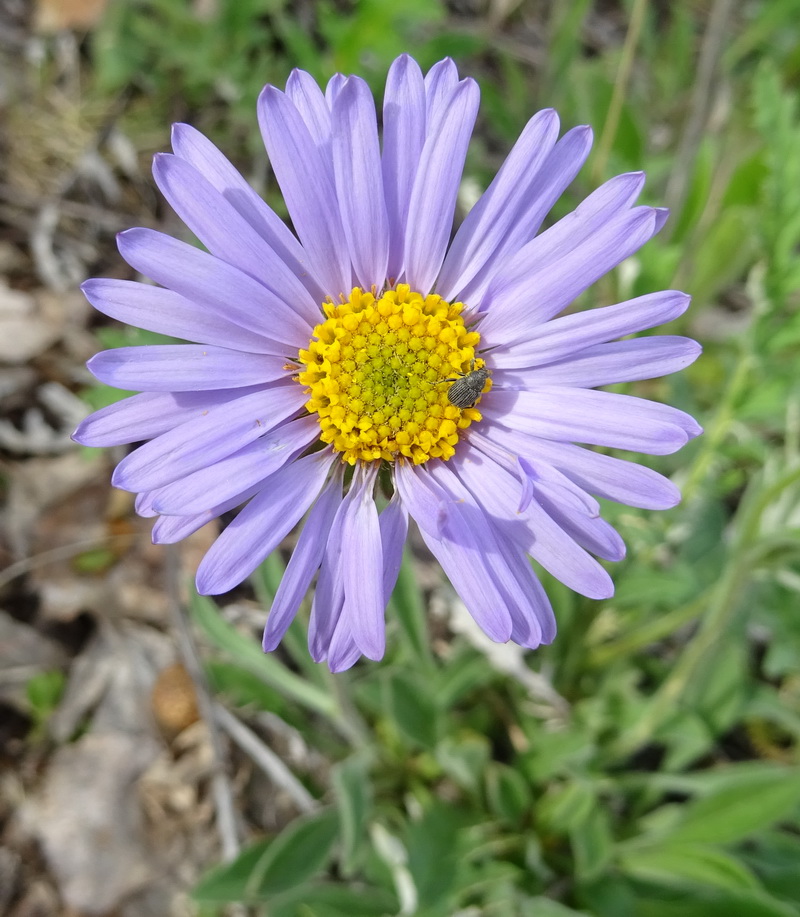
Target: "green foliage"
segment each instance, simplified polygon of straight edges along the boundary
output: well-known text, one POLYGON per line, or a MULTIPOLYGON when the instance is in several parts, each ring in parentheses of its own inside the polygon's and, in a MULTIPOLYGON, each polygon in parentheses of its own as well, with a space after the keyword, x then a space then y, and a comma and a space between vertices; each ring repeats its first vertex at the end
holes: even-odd
POLYGON ((28 711, 31 717, 33 734, 39 736, 44 736, 48 721, 57 708, 62 697, 66 681, 64 673, 60 670, 47 670, 36 674, 29 679, 24 687, 28 704, 28 711))
MULTIPOLYGON (((709 28, 708 5, 682 2, 648 5, 606 163, 590 164, 555 208, 556 217, 571 210, 600 177, 638 168, 648 171, 647 203, 674 195, 674 211, 665 232, 584 298, 586 308, 671 286, 693 293, 694 306, 669 332, 700 337, 705 356, 681 376, 629 386, 624 390, 677 405, 701 417, 707 433, 677 456, 652 458, 652 466, 681 485, 685 503, 661 515, 607 504, 602 513, 625 535, 629 559, 613 567, 617 595, 604 603, 586 601, 544 576, 561 628, 556 643, 520 660, 489 656, 430 617, 414 560, 407 555, 388 613, 388 658, 334 678, 307 657, 304 622, 293 624, 279 652, 265 657, 251 631, 233 626, 224 607, 195 595, 193 618, 211 649, 207 666, 214 690, 231 706, 278 715, 332 763, 327 785, 313 786, 321 807, 207 874, 194 893, 209 915, 232 900, 259 904, 278 917, 483 914, 504 917, 800 917, 800 615, 800 396, 796 374, 800 333, 800 122, 796 97, 800 36, 795 0, 733 4, 710 98, 696 99, 698 53, 709 28), (707 103, 712 116, 687 155, 683 138, 696 107, 707 103)), ((185 0, 115 2, 92 42, 93 91, 102 99, 131 88, 166 134, 166 114, 189 118, 256 170, 263 161, 252 105, 264 82, 283 84, 293 65, 324 79, 336 70, 359 71, 379 90, 390 58, 408 49, 425 65, 448 53, 481 82, 483 107, 466 174, 483 187, 536 107, 556 106, 564 128, 589 122, 600 135, 616 88, 631 2, 609 10, 591 2, 491 5, 494 19, 464 12, 458 4, 260 0, 217 0, 205 19, 185 0)), ((284 568, 277 553, 254 576, 255 595, 267 610, 284 568)), ((106 346, 152 342, 145 337, 104 333, 106 346)), ((118 396, 99 385, 87 395, 95 408, 118 396)), ((47 685, 30 701, 47 715, 47 685)))

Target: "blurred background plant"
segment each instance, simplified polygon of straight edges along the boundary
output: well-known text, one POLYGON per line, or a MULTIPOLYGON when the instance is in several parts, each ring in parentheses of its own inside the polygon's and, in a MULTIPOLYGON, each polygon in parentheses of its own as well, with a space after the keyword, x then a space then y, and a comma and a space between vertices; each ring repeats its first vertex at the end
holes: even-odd
POLYGON ((796 1, 445 0, 126 0, 6 2, 3 11, 3 164, 0 168, 0 322, 41 338, 7 354, 9 410, 1 428, 9 568, 0 578, 8 646, 21 646, 21 626, 48 642, 20 672, 19 655, 3 657, 4 767, 15 792, 1 794, 0 902, 21 916, 33 882, 54 908, 83 903, 61 834, 39 825, 89 765, 114 770, 114 750, 86 743, 109 734, 107 707, 118 712, 119 674, 106 672, 103 689, 86 689, 101 660, 125 658, 125 687, 148 713, 114 721, 147 733, 153 752, 125 780, 143 796, 132 836, 170 833, 170 882, 154 881, 146 857, 137 883, 105 881, 118 892, 85 913, 149 914, 191 887, 187 911, 209 917, 247 907, 273 917, 406 914, 556 917, 789 917, 800 914, 800 395, 797 370, 800 341, 800 11, 796 1), (270 558, 249 585, 218 601, 188 595, 189 629, 177 605, 203 540, 165 561, 126 501, 106 487, 110 459, 94 454, 29 510, 50 461, 77 458, 65 435, 74 417, 120 395, 89 383, 79 363, 97 347, 152 339, 89 316, 73 289, 88 274, 124 275, 112 232, 136 224, 184 232, 156 197, 146 169, 152 152, 168 148, 170 121, 189 120, 219 145, 282 213, 257 129, 254 102, 264 82, 282 83, 295 65, 324 80, 337 71, 361 73, 380 94, 390 60, 410 50, 424 68, 448 53, 482 85, 482 107, 463 182, 465 203, 485 187, 528 118, 540 107, 555 106, 565 127, 587 122, 595 128, 596 150, 552 217, 563 215, 599 182, 621 171, 647 171, 647 203, 669 203, 673 215, 662 235, 588 293, 580 308, 676 286, 694 295, 693 308, 673 329, 701 340, 705 356, 680 376, 617 388, 677 405, 701 419, 707 433, 676 456, 646 459, 681 485, 684 504, 661 515, 607 504, 603 513, 625 536, 629 559, 613 567, 617 595, 604 603, 584 600, 542 574, 561 627, 555 645, 528 654, 484 641, 418 543, 412 542, 389 612, 388 657, 334 678, 307 658, 304 623, 296 622, 279 653, 262 656, 258 635, 290 546, 270 558), (21 834, 17 812, 22 792, 42 795, 21 834), (175 792, 177 784, 194 787, 189 803, 175 792))

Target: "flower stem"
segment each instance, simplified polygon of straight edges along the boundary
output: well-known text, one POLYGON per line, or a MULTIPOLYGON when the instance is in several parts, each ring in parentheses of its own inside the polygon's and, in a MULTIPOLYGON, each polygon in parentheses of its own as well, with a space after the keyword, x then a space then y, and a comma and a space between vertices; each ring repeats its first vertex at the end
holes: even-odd
POLYGON ((617 131, 633 67, 635 52, 641 32, 647 7, 647 0, 634 0, 633 6, 617 72, 611 99, 592 172, 592 181, 597 184, 602 180, 617 131))

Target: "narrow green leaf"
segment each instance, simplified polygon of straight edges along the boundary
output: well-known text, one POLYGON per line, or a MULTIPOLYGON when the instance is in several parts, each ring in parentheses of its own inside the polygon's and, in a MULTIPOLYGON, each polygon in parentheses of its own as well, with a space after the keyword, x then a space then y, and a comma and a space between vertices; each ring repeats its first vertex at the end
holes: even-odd
POLYGON ((522 917, 591 917, 586 911, 577 911, 553 899, 537 896, 526 901, 522 907, 521 911, 522 917))
POLYGON ((730 888, 759 889, 760 885, 751 871, 737 859, 721 850, 695 844, 680 845, 664 844, 631 851, 622 856, 620 863, 621 869, 635 878, 671 884, 686 885, 702 884, 730 888))
POLYGON ((591 811, 597 804, 596 794, 592 786, 586 780, 572 780, 562 786, 553 789, 536 803, 536 816, 544 826, 553 831, 563 833, 578 827, 588 818, 591 811))
POLYGON ((410 675, 396 671, 390 677, 387 683, 388 704, 390 717, 405 736, 413 742, 426 748, 434 748, 438 735, 438 711, 428 685, 412 679, 410 675))
POLYGON ((491 811, 498 816, 512 823, 519 823, 529 812, 531 804, 531 789, 529 784, 517 770, 497 762, 492 762, 486 772, 486 786, 487 798, 491 811))
POLYGON ((303 885, 324 867, 338 830, 338 819, 335 810, 329 809, 311 816, 295 820, 274 839, 259 841, 247 848, 233 861, 212 869, 194 889, 193 896, 197 901, 206 903, 249 902, 267 899, 278 893, 303 885))
POLYGON ((274 894, 303 885, 326 865, 330 852, 339 830, 339 821, 337 812, 331 808, 322 812, 293 821, 271 843, 255 867, 246 888, 247 900, 267 900, 274 894))
POLYGON ((201 903, 222 903, 245 901, 247 885, 256 866, 265 854, 271 842, 270 840, 260 840, 242 850, 232 862, 215 867, 204 876, 193 890, 192 895, 195 900, 201 903))
POLYGON ((671 894, 669 888, 655 886, 649 893, 643 892, 638 896, 632 912, 638 917, 797 917, 798 912, 795 908, 760 892, 748 890, 713 889, 698 886, 690 891, 684 891, 680 894, 671 894))
POLYGON ((269 917, 345 917, 383 917, 397 913, 399 906, 396 896, 389 890, 360 885, 350 886, 328 883, 306 884, 271 899, 269 906, 269 917))
POLYGON ((447 736, 436 745, 435 758, 445 773, 458 785, 470 791, 477 791, 481 786, 485 769, 491 758, 490 744, 485 736, 472 732, 466 732, 447 736))
POLYGON ((753 870, 768 892, 776 897, 793 902, 800 902, 800 871, 797 866, 800 862, 800 838, 787 832, 771 831, 762 836, 756 844, 749 845, 741 851, 741 856, 745 863, 753 870))
POLYGON ((679 820, 661 840, 671 843, 724 844, 734 843, 784 818, 790 817, 800 801, 800 770, 795 768, 775 769, 769 774, 742 775, 742 779, 685 807, 679 820))
POLYGON ((426 612, 421 591, 418 585, 412 557, 407 551, 403 558, 395 588, 391 598, 391 602, 402 631, 403 639, 409 650, 413 659, 427 669, 433 669, 434 665, 427 625, 426 612))
POLYGON ((460 829, 463 819, 459 810, 442 803, 436 803, 425 812, 421 819, 411 823, 408 834, 408 867, 417 890, 420 910, 437 905, 447 900, 453 889, 460 853, 460 829))
POLYGON ((589 813, 585 820, 570 830, 570 840, 575 860, 575 876, 581 881, 590 881, 600 875, 612 859, 614 847, 609 818, 605 808, 599 803, 589 813))
POLYGON ((342 852, 341 868, 344 875, 349 876, 354 873, 366 846, 367 832, 366 827, 371 806, 372 787, 370 783, 368 762, 363 755, 352 757, 336 766, 333 772, 333 784, 335 789, 341 828, 342 852))
POLYGON ((279 551, 275 550, 257 567, 252 576, 252 580, 259 599, 266 608, 273 601, 285 571, 285 565, 279 551))
POLYGON ((227 652, 244 668, 250 671, 266 683, 312 710, 336 719, 338 713, 334 697, 299 677, 284 666, 276 657, 264 654, 256 642, 241 634, 223 619, 216 605, 212 600, 193 591, 189 602, 193 617, 216 646, 227 652))

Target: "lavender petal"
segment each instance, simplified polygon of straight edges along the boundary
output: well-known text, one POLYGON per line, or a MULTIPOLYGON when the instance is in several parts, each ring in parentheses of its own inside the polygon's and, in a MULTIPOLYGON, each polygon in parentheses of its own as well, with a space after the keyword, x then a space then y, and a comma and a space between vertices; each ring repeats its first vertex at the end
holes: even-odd
POLYGON ((528 206, 531 195, 537 190, 540 171, 554 146, 558 135, 559 119, 554 110, 548 109, 539 112, 529 121, 495 178, 462 223, 447 253, 437 284, 437 291, 447 300, 457 299, 461 290, 489 265, 506 238, 518 225, 519 211, 528 206))
POLYGON ((291 353, 308 343, 310 326, 281 299, 253 278, 232 266, 190 245, 149 229, 139 228, 119 233, 117 240, 121 255, 131 266, 157 283, 195 302, 209 311, 259 335, 263 340, 262 351, 277 354, 291 353))
POLYGON ((424 81, 426 112, 425 116, 426 134, 430 131, 433 124, 439 120, 448 107, 452 95, 459 83, 457 67, 452 59, 448 57, 433 65, 425 76, 424 81))
POLYGON ((515 372, 497 372, 494 377, 496 386, 509 389, 526 388, 543 384, 592 388, 624 382, 657 378, 684 369, 695 361, 702 351, 701 346, 687 337, 660 335, 653 337, 626 340, 595 345, 554 363, 515 372))
POLYGON ((536 333, 527 340, 496 348, 492 353, 492 366, 501 369, 512 369, 530 367, 554 362, 593 345, 605 343, 621 336, 647 330, 677 318, 685 312, 691 300, 685 293, 670 290, 649 294, 617 304, 558 317, 538 327, 536 333))
POLYGON ((499 270, 496 281, 490 288, 483 306, 487 310, 480 329, 487 346, 501 345, 530 337, 531 328, 545 322, 560 312, 598 279, 644 245, 654 235, 655 217, 651 208, 639 207, 622 213, 610 220, 591 237, 563 256, 543 264, 538 262, 526 263, 514 275, 506 274, 504 269, 499 270))
POLYGON ((154 489, 176 480, 222 459, 260 437, 301 409, 306 397, 299 386, 293 384, 286 386, 274 386, 245 395, 228 403, 212 408, 140 447, 121 461, 112 476, 112 483, 121 489, 135 492, 154 489))
POLYGON ((313 507, 304 525, 273 600, 263 637, 263 648, 265 652, 276 649, 294 618, 315 574, 321 565, 334 517, 342 501, 342 466, 338 465, 313 507))
POLYGON ((332 454, 328 450, 298 460, 285 467, 267 479, 262 489, 239 513, 220 535, 206 554, 198 569, 196 583, 199 594, 218 594, 228 591, 241 582, 270 554, 299 521, 319 493, 333 461, 332 454))
POLYGON ((241 505, 254 496, 259 491, 258 484, 200 513, 180 516, 160 516, 152 528, 152 540, 154 544, 170 544, 179 542, 223 514, 241 505))
POLYGON ((408 530, 408 515, 396 491, 391 500, 379 517, 381 543, 383 551, 383 585, 384 605, 388 604, 395 586, 402 563, 403 552, 408 530))
POLYGON ((484 270, 477 274, 461 289, 454 294, 459 299, 469 304, 473 310, 483 310, 486 292, 496 276, 499 268, 513 255, 534 238, 545 218, 564 191, 577 175, 588 156, 592 145, 592 131, 587 125, 569 130, 555 145, 538 174, 536 186, 528 200, 523 202, 518 212, 516 223, 512 226, 487 263, 484 270))
POLYGON ((678 488, 669 480, 651 469, 632 462, 595 452, 569 443, 549 441, 493 425, 482 425, 482 435, 512 453, 528 456, 538 464, 544 462, 559 470, 583 489, 606 499, 623 504, 646 509, 663 510, 676 506, 681 498, 678 488))
POLYGON ((200 469, 154 491, 153 506, 160 515, 189 515, 205 511, 211 505, 228 500, 242 491, 259 484, 290 461, 317 438, 319 428, 315 417, 305 416, 288 422, 211 465, 200 469))
POLYGON ((556 523, 535 499, 523 514, 516 512, 516 496, 519 490, 519 483, 515 478, 487 456, 476 450, 471 450, 463 456, 456 456, 449 464, 453 465, 453 471, 497 523, 503 523, 503 531, 554 576, 574 591, 591 598, 606 598, 613 594, 613 584, 607 572, 556 523))
POLYGON ((340 293, 349 294, 352 285, 349 256, 336 198, 332 162, 328 162, 315 144, 309 131, 291 100, 273 86, 267 86, 261 93, 258 103, 258 119, 273 169, 282 191, 296 231, 308 256, 311 267, 328 295, 337 299, 340 293))
POLYGON ((508 593, 500 586, 499 578, 508 573, 501 551, 492 535, 492 526, 477 503, 470 499, 464 500, 464 493, 452 494, 442 489, 423 469, 396 463, 394 480, 405 507, 418 524, 424 540, 437 559, 472 616, 489 637, 498 642, 506 642, 510 637, 513 625, 508 608, 508 593), (446 513, 448 531, 441 537, 434 536, 441 513, 446 513), (429 517, 432 502, 441 505, 434 518, 429 517), (428 496, 420 497, 426 491, 433 496, 433 500, 428 496))
POLYGON ((161 153, 156 155, 153 166, 153 175, 160 189, 174 210, 209 251, 213 255, 248 275, 270 290, 312 327, 319 314, 319 307, 299 278, 272 249, 263 238, 223 195, 191 164, 175 155, 161 153))
POLYGON ((190 163, 212 184, 265 241, 278 256, 303 283, 315 303, 320 303, 326 296, 308 270, 307 257, 300 243, 283 221, 252 188, 221 152, 201 133, 188 124, 173 124, 172 135, 172 146, 176 155, 190 163))
POLYGON ((98 380, 117 388, 138 391, 170 392, 199 391, 240 388, 276 381, 287 377, 284 358, 270 355, 238 352, 211 345, 178 344, 174 345, 150 345, 123 347, 98 353, 88 361, 87 367, 98 380))
POLYGON ((404 244, 411 193, 425 139, 425 89, 421 71, 417 63, 405 53, 395 60, 388 73, 384 98, 382 173, 389 229, 389 250, 387 275, 390 280, 400 278, 404 268, 404 244))
POLYGON ((331 112, 324 94, 314 78, 308 72, 298 69, 293 69, 286 83, 286 95, 293 103, 325 161, 332 164, 332 154, 331 139, 332 135, 331 120, 331 112))
POLYGON ((95 309, 117 320, 139 328, 201 344, 210 344, 250 353, 270 353, 270 347, 261 336, 244 328, 173 291, 147 284, 132 281, 102 278, 94 278, 82 283, 81 290, 95 309))
POLYGON ((543 385, 527 391, 494 391, 480 408, 486 418, 507 428, 542 438, 625 449, 651 454, 669 454, 681 448, 687 441, 700 433, 701 429, 689 415, 668 406, 626 395, 560 386, 543 385))
POLYGON ((454 90, 443 113, 431 123, 422 152, 410 200, 405 243, 405 279, 412 287, 424 296, 430 291, 439 272, 447 248, 455 210, 456 198, 470 137, 477 113, 479 98, 478 85, 470 80, 466 80, 454 90))
POLYGON ((383 188, 376 114, 372 94, 366 83, 356 77, 350 77, 345 83, 337 97, 332 111, 333 133, 333 158, 336 190, 356 281, 362 289, 382 288, 386 278, 389 242, 388 220, 383 188))
MULTIPOLYGON (((130 397, 102 408, 88 417, 79 424, 72 436, 75 441, 87 446, 102 447, 120 445, 143 441, 159 436, 188 421, 204 414, 212 407, 228 403, 252 392, 244 388, 211 392, 163 393, 148 392, 130 397)), ((260 386, 251 391, 261 391, 260 386)))
POLYGON ((341 529, 342 544, 347 547, 341 552, 344 605, 340 622, 350 629, 353 640, 363 654, 374 660, 382 659, 385 651, 385 633, 383 581, 383 554, 377 509, 372 495, 378 466, 374 463, 355 473, 350 490, 342 505, 343 511, 341 529))

